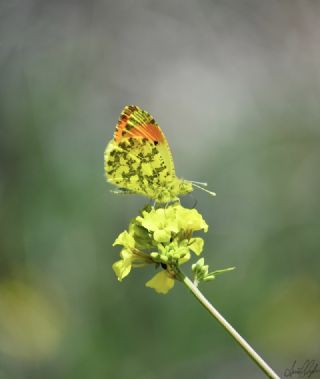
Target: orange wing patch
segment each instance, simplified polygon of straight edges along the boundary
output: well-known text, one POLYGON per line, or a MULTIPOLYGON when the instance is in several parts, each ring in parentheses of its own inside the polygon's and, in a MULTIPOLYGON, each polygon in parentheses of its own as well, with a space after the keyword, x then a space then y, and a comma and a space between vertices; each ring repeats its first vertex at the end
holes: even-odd
POLYGON ((146 112, 142 111, 139 107, 135 106, 127 106, 123 111, 119 119, 116 129, 114 137, 115 142, 118 143, 123 139, 136 138, 136 137, 145 138, 149 141, 161 143, 164 142, 165 138, 159 126, 156 124, 154 119, 146 112))
POLYGON ((157 126, 152 124, 147 124, 149 125, 136 127, 130 131, 127 132, 127 138, 134 137, 140 137, 145 138, 150 141, 157 142, 163 142, 163 137, 161 133, 161 132, 157 126))

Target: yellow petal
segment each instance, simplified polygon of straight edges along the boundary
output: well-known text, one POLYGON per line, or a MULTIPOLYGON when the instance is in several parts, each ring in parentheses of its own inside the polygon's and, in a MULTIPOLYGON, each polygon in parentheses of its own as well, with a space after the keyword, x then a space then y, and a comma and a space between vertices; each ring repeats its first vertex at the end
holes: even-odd
POLYGON ((158 273, 146 283, 146 287, 152 288, 158 293, 166 294, 174 285, 174 279, 170 277, 167 271, 162 271, 158 273))
POLYGON ((170 241, 171 236, 171 232, 168 230, 163 230, 159 229, 154 232, 154 240, 158 242, 162 242, 165 243, 170 241))
POLYGON ((131 261, 129 260, 119 260, 112 265, 112 269, 113 269, 119 281, 120 281, 130 273, 131 269, 131 261))
POLYGON ((129 250, 125 248, 123 248, 120 253, 120 257, 124 260, 128 260, 130 261, 134 260, 134 255, 131 250, 129 250))
POLYGON ((199 237, 195 237, 190 240, 190 248, 196 255, 200 255, 203 249, 204 244, 204 240, 203 239, 199 237))
POLYGON ((121 233, 120 234, 115 241, 114 240, 113 246, 118 245, 122 245, 128 248, 133 248, 135 245, 135 241, 132 235, 131 235, 126 231, 125 231, 121 233))

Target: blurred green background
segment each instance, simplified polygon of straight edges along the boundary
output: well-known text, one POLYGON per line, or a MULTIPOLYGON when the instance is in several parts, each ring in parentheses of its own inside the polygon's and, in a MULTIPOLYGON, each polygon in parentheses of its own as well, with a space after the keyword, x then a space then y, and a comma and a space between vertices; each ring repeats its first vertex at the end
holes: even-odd
POLYGON ((206 239, 205 256, 213 269, 236 266, 237 270, 203 286, 204 293, 222 313, 280 374, 296 360, 301 364, 307 359, 320 359, 319 199, 320 185, 320 51, 320 3, 311 1, 182 1, 104 1, 13 1, 0 2, 0 229, 0 379, 80 378, 137 378, 141 379, 188 378, 263 378, 262 374, 216 322, 212 320, 179 283, 167 296, 158 295, 143 285, 153 274, 154 270, 136 270, 120 284, 110 268, 120 251, 110 245, 147 200, 139 196, 113 196, 103 174, 103 151, 112 134, 122 107, 126 104, 137 104, 153 114, 166 134, 173 153, 177 174, 184 178, 208 182, 217 195, 214 199, 199 190, 184 198, 182 203, 191 207, 197 200, 197 207, 210 226, 206 239))

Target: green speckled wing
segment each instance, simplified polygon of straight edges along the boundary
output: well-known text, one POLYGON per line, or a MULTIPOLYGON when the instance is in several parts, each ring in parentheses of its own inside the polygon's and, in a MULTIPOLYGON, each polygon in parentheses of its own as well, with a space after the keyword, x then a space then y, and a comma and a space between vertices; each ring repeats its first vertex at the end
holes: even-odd
POLYGON ((165 137, 159 126, 155 122, 151 115, 136 106, 126 106, 120 116, 113 139, 109 143, 105 151, 105 171, 107 179, 109 182, 119 187, 151 198, 158 202, 168 202, 175 199, 180 195, 192 191, 192 184, 189 182, 176 177, 171 153, 165 137))

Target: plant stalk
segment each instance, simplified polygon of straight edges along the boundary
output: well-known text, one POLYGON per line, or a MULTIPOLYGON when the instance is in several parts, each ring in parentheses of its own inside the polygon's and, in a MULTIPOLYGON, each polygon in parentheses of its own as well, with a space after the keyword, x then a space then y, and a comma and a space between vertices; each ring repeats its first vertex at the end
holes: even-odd
POLYGON ((249 356, 269 378, 274 379, 281 379, 273 370, 257 353, 248 343, 232 326, 218 311, 206 298, 198 288, 194 285, 192 281, 179 270, 178 274, 179 278, 184 284, 192 293, 195 297, 204 307, 223 327, 235 340, 249 356))

